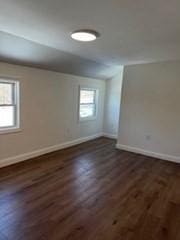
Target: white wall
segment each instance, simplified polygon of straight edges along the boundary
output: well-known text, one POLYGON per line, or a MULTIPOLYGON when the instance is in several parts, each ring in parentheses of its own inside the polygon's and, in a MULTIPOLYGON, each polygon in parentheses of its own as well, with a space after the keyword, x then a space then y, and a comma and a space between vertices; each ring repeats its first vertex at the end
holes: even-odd
POLYGON ((8 134, 0 134, 0 164, 5 159, 22 154, 27 153, 77 139, 102 133, 103 129, 104 103, 105 85, 105 81, 52 72, 38 69, 12 65, 4 63, 0 63, 0 76, 1 76, 19 79, 20 82, 21 104, 20 108, 21 112, 21 131, 19 132, 8 134), (97 120, 85 122, 78 123, 78 90, 80 84, 99 88, 99 103, 97 120))
POLYGON ((117 138, 118 133, 119 121, 120 105, 121 91, 122 83, 123 71, 123 67, 122 67, 119 72, 119 74, 114 77, 113 78, 106 81, 106 91, 105 106, 104 125, 104 132, 107 136, 111 136, 117 138))
POLYGON ((124 72, 122 92, 122 101, 121 110, 120 127, 118 139, 118 147, 134 151, 144 152, 145 154, 156 153, 157 156, 171 160, 180 160, 180 61, 176 61, 172 62, 168 62, 149 64, 129 66, 124 68, 124 72))

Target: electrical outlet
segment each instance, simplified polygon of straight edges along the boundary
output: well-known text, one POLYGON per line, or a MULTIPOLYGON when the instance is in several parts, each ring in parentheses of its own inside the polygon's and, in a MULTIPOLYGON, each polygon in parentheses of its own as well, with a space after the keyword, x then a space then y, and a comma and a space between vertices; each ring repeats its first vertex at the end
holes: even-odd
POLYGON ((71 130, 68 128, 67 127, 66 133, 68 138, 71 138, 72 136, 71 130))
POLYGON ((150 135, 146 135, 146 139, 147 141, 151 140, 151 136, 150 135))

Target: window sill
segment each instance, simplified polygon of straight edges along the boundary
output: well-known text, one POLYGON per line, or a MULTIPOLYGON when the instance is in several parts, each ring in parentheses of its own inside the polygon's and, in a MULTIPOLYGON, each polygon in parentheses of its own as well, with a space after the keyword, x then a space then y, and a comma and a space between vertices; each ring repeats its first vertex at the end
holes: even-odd
POLYGON ((15 128, 6 128, 2 130, 0 130, 0 135, 7 134, 15 133, 20 132, 23 130, 17 127, 13 127, 15 128))
POLYGON ((80 117, 79 122, 82 122, 93 121, 97 119, 97 117, 89 117, 85 118, 81 118, 80 117))

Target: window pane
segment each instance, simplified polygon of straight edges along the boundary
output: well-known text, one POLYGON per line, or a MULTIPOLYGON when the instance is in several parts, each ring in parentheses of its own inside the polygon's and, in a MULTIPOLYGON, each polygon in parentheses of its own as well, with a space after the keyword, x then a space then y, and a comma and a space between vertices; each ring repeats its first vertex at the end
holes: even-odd
POLYGON ((80 105, 80 116, 81 118, 92 117, 95 115, 95 105, 93 104, 82 104, 84 105, 80 105))
POLYGON ((95 99, 95 90, 81 90, 80 93, 80 103, 94 103, 95 99))
POLYGON ((13 104, 12 94, 13 88, 13 84, 7 83, 0 83, 0 105, 3 104, 13 104))
POLYGON ((0 127, 9 127, 14 125, 14 116, 13 118, 14 112, 14 107, 12 106, 8 106, 4 107, 0 107, 0 127))

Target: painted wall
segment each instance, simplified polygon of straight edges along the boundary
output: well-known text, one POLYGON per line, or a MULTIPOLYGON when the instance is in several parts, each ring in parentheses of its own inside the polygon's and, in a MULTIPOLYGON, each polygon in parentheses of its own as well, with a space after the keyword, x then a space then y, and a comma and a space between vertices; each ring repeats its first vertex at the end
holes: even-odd
POLYGON ((21 104, 20 108, 21 114, 21 131, 19 132, 7 134, 0 134, 0 163, 4 159, 55 145, 76 139, 94 135, 103 132, 104 101, 105 87, 105 80, 98 80, 59 73, 37 69, 7 64, 5 63, 0 63, 0 76, 15 78, 20 81, 21 104), (80 84, 98 88, 99 90, 99 98, 98 115, 96 120, 83 122, 79 123, 78 118, 78 94, 80 84))
POLYGON ((122 84, 123 70, 123 66, 120 70, 118 75, 117 75, 113 78, 106 81, 106 91, 105 106, 104 125, 104 132, 107 136, 111 136, 117 138, 119 125, 119 120, 120 106, 121 92, 122 84))
POLYGON ((128 66, 124 68, 124 72, 122 92, 122 102, 121 109, 120 126, 118 140, 118 145, 124 145, 127 147, 140 149, 144 151, 168 155, 176 157, 173 160, 180 158, 180 61, 173 61, 171 62, 156 63, 150 64, 128 66))

